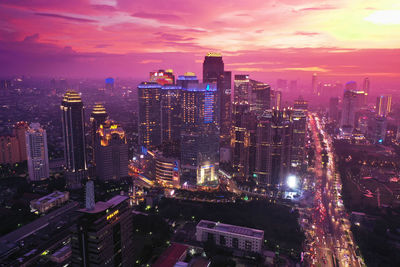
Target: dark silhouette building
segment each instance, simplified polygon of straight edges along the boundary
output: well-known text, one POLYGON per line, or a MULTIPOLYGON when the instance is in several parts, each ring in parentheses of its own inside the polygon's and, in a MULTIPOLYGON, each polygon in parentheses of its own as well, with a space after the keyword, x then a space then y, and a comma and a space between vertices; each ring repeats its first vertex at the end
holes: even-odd
POLYGON ((72 91, 67 91, 63 98, 61 105, 62 117, 62 125, 64 144, 65 166, 66 170, 67 186, 70 188, 81 188, 81 181, 86 175, 87 167, 85 143, 84 113, 84 107, 80 96, 77 92, 70 90, 72 91))

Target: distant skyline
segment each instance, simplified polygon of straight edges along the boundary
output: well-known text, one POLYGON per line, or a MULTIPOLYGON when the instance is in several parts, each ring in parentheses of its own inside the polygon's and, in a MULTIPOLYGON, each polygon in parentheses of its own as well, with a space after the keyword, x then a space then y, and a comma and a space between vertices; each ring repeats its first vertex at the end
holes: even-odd
POLYGON ((15 75, 78 77, 129 77, 137 79, 147 78, 149 71, 171 67, 177 75, 192 70, 200 77, 203 58, 208 51, 222 52, 226 69, 238 73, 248 73, 255 79, 268 82, 274 81, 278 78, 297 79, 311 83, 311 75, 315 71, 326 80, 356 80, 360 83, 364 77, 370 77, 372 89, 378 84, 383 89, 397 89, 400 81, 399 63, 400 59, 400 2, 392 0, 375 1, 355 0, 317 1, 291 0, 269 1, 262 0, 246 1, 233 0, 227 1, 211 1, 173 0, 169 1, 121 0, 3 0, 0 4, 0 76, 15 75))

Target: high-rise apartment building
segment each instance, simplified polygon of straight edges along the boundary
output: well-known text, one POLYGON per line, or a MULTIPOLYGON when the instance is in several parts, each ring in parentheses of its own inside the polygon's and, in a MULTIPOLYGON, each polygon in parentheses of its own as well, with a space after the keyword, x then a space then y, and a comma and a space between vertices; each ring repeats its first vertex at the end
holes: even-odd
POLYGON ((265 112, 262 116, 259 117, 257 128, 257 135, 256 168, 255 173, 259 183, 274 186, 278 186, 282 184, 290 169, 291 158, 290 154, 291 150, 292 126, 291 115, 289 111, 270 110, 265 112))
POLYGON ((121 126, 113 121, 109 120, 100 125, 97 132, 98 136, 98 141, 95 147, 96 170, 98 178, 103 181, 118 180, 128 176, 128 146, 125 133, 121 126))
POLYGON ((216 102, 216 98, 217 91, 216 84, 190 84, 188 88, 183 90, 182 107, 181 155, 182 179, 190 183, 205 184, 215 184, 217 181, 217 174, 219 159, 219 133, 217 125, 216 102))
POLYGON ((67 91, 62 100, 61 106, 62 116, 62 125, 64 144, 65 166, 67 173, 66 172, 67 186, 70 188, 81 188, 81 181, 86 175, 87 168, 86 153, 86 149, 84 121, 84 107, 80 96, 77 92, 70 90, 72 91, 67 91))
POLYGON ((72 231, 71 245, 72 249, 71 266, 115 266, 127 267, 134 266, 133 257, 134 250, 133 243, 132 214, 127 201, 128 197, 118 195, 105 202, 98 202, 92 207, 82 209, 78 210, 81 215, 72 231))
POLYGON ((161 144, 161 93, 162 87, 160 84, 153 82, 142 82, 138 87, 139 116, 139 145, 148 148, 153 148, 161 144))
POLYGON ((38 181, 46 179, 49 177, 49 165, 47 144, 47 140, 46 131, 42 128, 41 128, 39 123, 32 123, 27 131, 25 135, 26 139, 26 145, 27 157, 29 176, 29 181, 38 181))

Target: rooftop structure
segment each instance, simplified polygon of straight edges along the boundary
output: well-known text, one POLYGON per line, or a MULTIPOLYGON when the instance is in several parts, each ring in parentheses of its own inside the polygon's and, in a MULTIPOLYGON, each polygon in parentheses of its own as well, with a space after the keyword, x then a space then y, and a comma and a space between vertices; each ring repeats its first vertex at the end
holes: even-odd
POLYGON ((264 237, 264 231, 256 229, 220 223, 206 220, 201 220, 196 227, 196 240, 202 242, 210 241, 215 243, 217 245, 240 250, 251 252, 261 253, 262 246, 264 237))
POLYGON ((64 203, 69 200, 69 193, 68 191, 62 192, 58 191, 54 191, 54 192, 41 198, 33 200, 30 203, 31 208, 37 210, 41 213, 43 213, 56 206, 58 206, 64 203))

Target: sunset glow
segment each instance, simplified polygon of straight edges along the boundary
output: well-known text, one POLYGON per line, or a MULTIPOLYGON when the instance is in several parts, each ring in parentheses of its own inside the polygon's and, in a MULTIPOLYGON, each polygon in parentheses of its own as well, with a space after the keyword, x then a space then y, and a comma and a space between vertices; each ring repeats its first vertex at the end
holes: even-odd
POLYGON ((375 1, 330 1, 310 1, 292 0, 270 1, 241 1, 237 0, 206 4, 202 1, 163 1, 95 0, 43 1, 5 0, 0 3, 1 26, 0 42, 3 72, 10 74, 23 71, 37 75, 38 69, 33 65, 41 63, 43 67, 59 75, 88 76, 115 74, 123 76, 145 77, 147 71, 137 66, 145 63, 149 69, 167 67, 169 59, 179 54, 182 60, 173 67, 178 71, 192 70, 199 72, 199 66, 193 66, 209 50, 222 52, 227 64, 241 64, 236 71, 248 71, 268 75, 280 72, 299 77, 307 72, 317 71, 333 77, 341 77, 348 74, 360 76, 367 74, 391 73, 390 77, 399 77, 398 72, 394 69, 399 60, 400 26, 400 2, 391 0, 375 1), (23 65, 23 58, 35 58, 31 65, 23 65), (60 60, 66 62, 65 70, 57 72, 60 60), (341 65, 354 65, 344 73, 339 69, 341 65), (374 71, 364 61, 366 56, 374 71), (306 56, 303 49, 309 51, 306 56), (277 62, 272 66, 269 62, 277 62))

